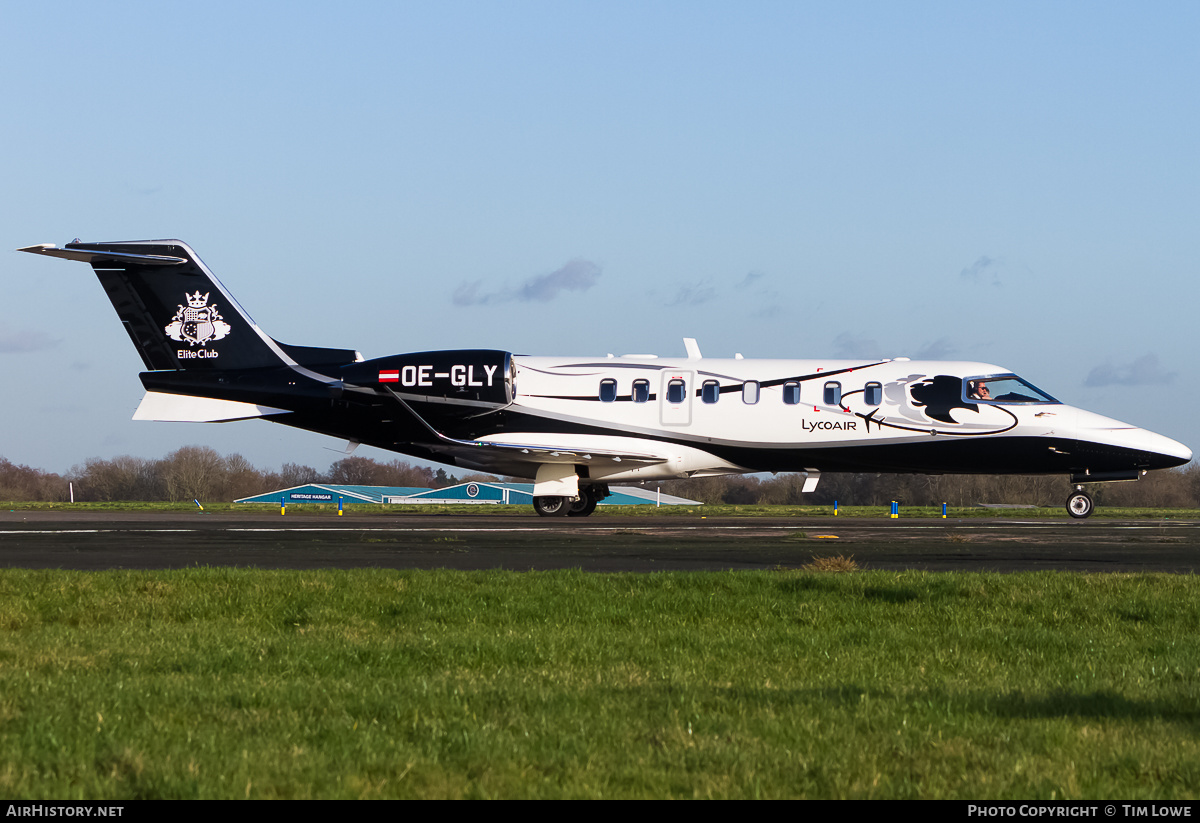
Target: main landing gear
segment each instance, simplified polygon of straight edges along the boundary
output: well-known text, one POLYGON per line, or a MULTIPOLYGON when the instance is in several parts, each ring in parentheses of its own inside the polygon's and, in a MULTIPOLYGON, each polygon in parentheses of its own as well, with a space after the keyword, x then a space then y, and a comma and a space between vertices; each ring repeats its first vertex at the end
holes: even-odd
POLYGON ((1086 518, 1091 515, 1094 509, 1094 504, 1091 497, 1083 491, 1082 486, 1076 486, 1076 489, 1069 497, 1066 504, 1067 511, 1072 518, 1081 519, 1086 518))
POLYGON ((539 516, 548 517, 568 516, 573 517, 585 517, 592 514, 600 500, 609 495, 606 487, 586 486, 579 489, 580 495, 576 498, 557 496, 538 496, 533 498, 534 509, 539 516))

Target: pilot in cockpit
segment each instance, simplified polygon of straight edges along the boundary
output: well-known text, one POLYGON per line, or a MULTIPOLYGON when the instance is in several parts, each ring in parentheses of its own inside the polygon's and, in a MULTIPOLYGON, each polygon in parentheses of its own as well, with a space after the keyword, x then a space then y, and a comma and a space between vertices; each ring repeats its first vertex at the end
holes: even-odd
POLYGON ((980 380, 978 381, 970 381, 969 384, 968 398, 973 400, 988 401, 992 400, 990 393, 985 381, 980 380))

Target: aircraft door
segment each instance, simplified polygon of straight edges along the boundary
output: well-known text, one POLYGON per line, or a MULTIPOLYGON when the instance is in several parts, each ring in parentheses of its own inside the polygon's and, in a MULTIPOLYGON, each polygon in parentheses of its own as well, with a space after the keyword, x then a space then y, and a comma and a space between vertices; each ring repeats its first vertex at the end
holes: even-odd
POLYGON ((684 371, 664 370, 662 374, 661 393, 661 423, 666 426, 685 426, 690 424, 694 377, 694 371, 684 371))

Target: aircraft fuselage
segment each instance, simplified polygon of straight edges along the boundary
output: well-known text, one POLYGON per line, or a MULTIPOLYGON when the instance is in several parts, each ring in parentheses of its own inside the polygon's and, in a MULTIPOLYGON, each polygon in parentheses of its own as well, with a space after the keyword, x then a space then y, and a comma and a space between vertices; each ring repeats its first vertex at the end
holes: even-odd
MULTIPOLYGON (((1181 464, 1191 458, 1188 449, 1160 435, 1061 403, 1041 393, 1029 392, 1019 399, 981 401, 966 395, 969 380, 1011 379, 1012 372, 991 363, 893 360, 862 361, 545 357, 513 356, 507 391, 511 402, 454 402, 454 391, 435 401, 418 386, 395 388, 415 409, 456 438, 487 443, 513 441, 549 448, 639 451, 649 443, 671 458, 661 463, 631 467, 612 462, 588 474, 610 480, 661 479, 736 472, 787 471, 874 471, 940 473, 1052 473, 1085 476, 1117 472, 1131 473, 1181 464)), ((500 463, 491 453, 474 463, 465 455, 458 464, 520 476, 535 476, 522 461, 500 463)))

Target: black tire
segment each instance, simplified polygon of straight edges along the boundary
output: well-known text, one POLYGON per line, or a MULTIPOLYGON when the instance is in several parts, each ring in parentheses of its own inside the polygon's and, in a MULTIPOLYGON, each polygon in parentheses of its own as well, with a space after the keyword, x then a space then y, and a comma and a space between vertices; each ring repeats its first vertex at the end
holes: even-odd
POLYGON ((1092 500, 1089 495, 1082 491, 1076 491, 1071 494, 1067 500, 1066 507, 1069 514, 1072 518, 1083 519, 1091 515, 1094 509, 1094 505, 1092 500))
POLYGON ((570 507, 568 498, 559 496, 538 496, 533 498, 533 506, 537 514, 544 517, 558 517, 567 515, 570 507))
POLYGON ((598 499, 592 494, 585 490, 581 490, 580 496, 577 500, 569 501, 567 515, 571 517, 586 517, 593 513, 598 503, 598 499))

